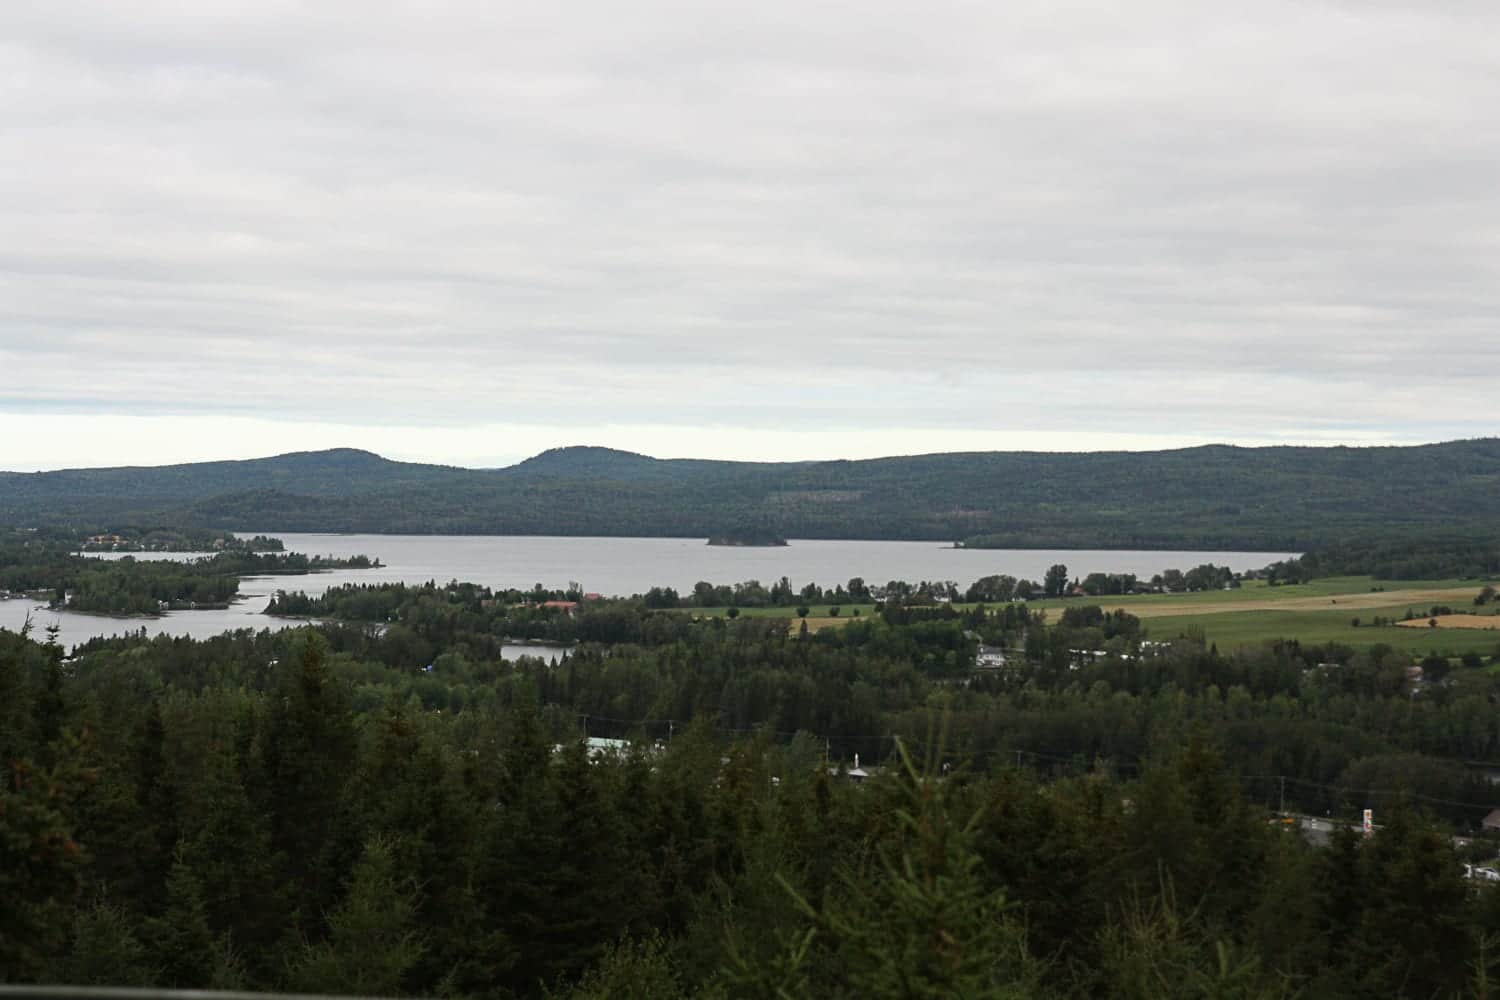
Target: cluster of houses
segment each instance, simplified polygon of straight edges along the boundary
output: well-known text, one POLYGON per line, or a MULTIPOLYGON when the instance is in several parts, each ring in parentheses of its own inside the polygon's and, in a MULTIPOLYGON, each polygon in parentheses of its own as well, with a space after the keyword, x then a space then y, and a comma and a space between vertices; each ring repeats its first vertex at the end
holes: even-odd
POLYGON ((556 600, 550 600, 541 602, 536 606, 545 610, 559 611, 570 616, 576 615, 582 603, 588 601, 601 599, 600 594, 585 594, 582 601, 556 600))
MULTIPOLYGON (((978 647, 974 668, 978 672, 1003 670, 1011 666, 1020 666, 1024 664, 1024 658, 1010 659, 1015 653, 998 646, 982 644, 978 647)), ((1100 649, 1069 648, 1070 664, 1074 669, 1112 654, 1108 651, 1100 649)), ((1149 656, 1164 653, 1170 649, 1171 643, 1158 641, 1143 641, 1138 644, 1139 653, 1123 653, 1118 655, 1127 660, 1135 659, 1137 655, 1149 656)), ((969 632, 970 638, 978 638, 977 633, 969 632)))
MULTIPOLYGON (((582 741, 590 761, 596 763, 603 761, 628 757, 632 750, 632 744, 630 740, 599 737, 585 737, 582 741)), ((856 783, 862 783, 884 772, 882 767, 862 765, 859 753, 854 753, 853 766, 846 768, 843 764, 827 766, 827 772, 830 776, 856 783)), ((660 741, 654 741, 647 750, 653 756, 664 751, 665 745, 660 741)), ((553 744, 553 754, 561 754, 566 748, 566 744, 553 744)), ((729 757, 721 760, 723 764, 729 764, 729 757)))
POLYGON ((116 549, 121 545, 127 544, 127 539, 117 534, 101 534, 87 537, 84 541, 85 546, 91 548, 103 548, 116 549))
MULTIPOLYGON (((629 755, 632 746, 629 740, 596 737, 586 737, 583 741, 589 758, 593 762, 614 758, 623 758, 629 755)), ((554 744, 553 750, 554 754, 564 752, 565 744, 554 744)), ((653 753, 658 751, 662 748, 659 743, 653 746, 653 753)))
MULTIPOLYGON (((571 617, 577 614, 582 605, 603 600, 603 595, 595 592, 582 594, 580 601, 562 600, 549 600, 536 603, 527 602, 511 605, 518 608, 538 608, 551 611, 558 611, 571 617)), ((492 598, 481 601, 481 607, 487 609, 495 607, 500 603, 492 598)))

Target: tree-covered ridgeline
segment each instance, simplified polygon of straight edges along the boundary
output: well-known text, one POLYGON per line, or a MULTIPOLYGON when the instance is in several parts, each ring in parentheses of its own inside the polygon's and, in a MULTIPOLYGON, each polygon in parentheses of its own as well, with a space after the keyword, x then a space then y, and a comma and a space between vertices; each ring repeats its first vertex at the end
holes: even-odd
POLYGON ((1322 577, 1364 575, 1391 580, 1410 580, 1460 578, 1500 579, 1500 536, 1492 532, 1450 532, 1435 534, 1381 534, 1315 549, 1298 558, 1277 562, 1267 568, 1264 576, 1273 583, 1296 583, 1322 577))
POLYGON ((1451 683, 1412 688, 1400 653, 1279 644, 1226 656, 1191 639, 1145 647, 1129 617, 1076 608, 1050 626, 1016 605, 963 611, 892 604, 845 627, 803 634, 788 619, 706 618, 612 602, 631 639, 581 644, 562 662, 499 659, 499 637, 471 617, 462 588, 421 590, 383 630, 346 625, 195 640, 128 636, 64 650, 0 631, 0 979, 32 981, 464 996, 772 996, 1255 997, 1484 996, 1496 971, 1500 896, 1464 879, 1447 828, 1472 829, 1500 797, 1469 761, 1500 760, 1499 681, 1480 663, 1452 666, 1451 683), (1373 805, 1380 829, 1368 841, 1340 831, 1322 848, 1270 818, 1285 797, 1286 808, 1349 818, 1373 805), (633 739, 635 751, 591 756, 582 736, 633 739), (1009 650, 1006 669, 975 671, 978 642, 1009 650), (848 779, 857 755, 868 780, 848 779))
POLYGON ((0 538, 0 591, 31 595, 48 601, 51 606, 79 612, 115 615, 152 615, 161 611, 225 606, 237 596, 241 576, 279 575, 298 576, 334 569, 369 568, 380 564, 363 555, 344 558, 244 549, 229 549, 208 557, 184 561, 165 559, 138 559, 128 554, 112 560, 76 553, 73 540, 30 536, 25 533, 12 533, 0 538))
POLYGON ((94 469, 30 474, 0 473, 0 522, 29 525, 71 525, 102 522, 183 525, 209 529, 265 528, 281 531, 711 537, 734 525, 755 524, 782 538, 924 539, 1003 548, 1079 548, 1295 551, 1400 531, 1465 530, 1492 538, 1500 510, 1500 438, 1408 447, 1330 448, 1242 448, 1215 446, 1158 452, 1072 454, 1016 453, 937 454, 857 461, 750 463, 658 459, 600 448, 559 448, 504 470, 473 470, 393 462, 365 452, 342 450, 149 469, 94 469))

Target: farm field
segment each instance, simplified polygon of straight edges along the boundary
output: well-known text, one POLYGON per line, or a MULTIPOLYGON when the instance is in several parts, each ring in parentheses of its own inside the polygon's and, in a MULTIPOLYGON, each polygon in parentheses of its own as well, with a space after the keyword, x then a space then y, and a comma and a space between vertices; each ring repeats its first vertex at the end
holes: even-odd
MULTIPOLYGON (((1500 636, 1470 624, 1477 616, 1463 614, 1450 617, 1465 620, 1464 627, 1432 628, 1426 625, 1425 610, 1439 604, 1468 610, 1482 583, 1476 580, 1378 581, 1370 577, 1327 578, 1306 584, 1271 587, 1261 581, 1250 581, 1237 590, 1165 595, 1145 595, 1038 602, 1041 607, 1058 608, 1095 602, 1109 611, 1119 607, 1141 618, 1151 638, 1160 640, 1198 633, 1224 650, 1279 639, 1296 639, 1305 643, 1337 642, 1358 648, 1382 643, 1418 654, 1439 653, 1494 652, 1500 636), (1409 609, 1423 615, 1419 627, 1371 624, 1375 618, 1402 619, 1409 609)), ((1500 618, 1479 618, 1500 625, 1500 618)))
POLYGON ((1084 604, 1097 604, 1109 610, 1122 608, 1141 618, 1182 615, 1213 609, 1227 612, 1273 610, 1371 609, 1401 604, 1403 613, 1406 605, 1459 604, 1468 605, 1481 586, 1479 581, 1444 580, 1426 581, 1379 581, 1367 576, 1326 578, 1305 584, 1271 586, 1260 580, 1247 581, 1241 588, 1191 593, 1109 596, 1034 601, 1031 606, 1038 608, 1062 608, 1084 604))
POLYGON ((1406 621, 1399 623, 1400 627, 1413 628, 1460 629, 1469 630, 1500 630, 1500 614, 1492 613, 1483 615, 1466 614, 1439 615, 1434 618, 1406 621))
MULTIPOLYGON (((1500 618, 1488 607, 1480 615, 1460 614, 1439 617, 1437 628, 1427 626, 1426 609, 1438 604, 1468 611, 1482 583, 1476 580, 1384 581, 1365 576, 1320 579, 1306 584, 1271 586, 1255 579, 1236 589, 1192 593, 1088 597, 1032 601, 1029 607, 1047 611, 1052 621, 1067 607, 1098 605, 1108 610, 1122 609, 1141 618, 1150 637, 1159 640, 1198 634, 1225 650, 1280 639, 1296 639, 1305 643, 1339 642, 1356 648, 1384 644, 1421 655, 1440 653, 1459 655, 1471 651, 1492 654, 1500 644, 1500 618), (1408 626, 1394 624, 1410 610, 1424 616, 1408 626), (1390 625, 1373 626, 1375 617, 1394 620, 1390 625)), ((872 605, 844 605, 835 618, 827 605, 809 605, 808 626, 810 631, 844 624, 875 612, 872 605)), ((796 618, 791 607, 740 608, 740 616, 796 618)), ((694 614, 723 617, 727 608, 693 609, 694 614)), ((957 604, 956 610, 965 610, 973 605, 957 604)))
MULTIPOLYGON (((1280 639, 1295 639, 1305 644, 1339 643, 1357 648, 1383 644, 1419 655, 1434 653, 1457 656, 1467 652, 1493 653, 1500 644, 1500 632, 1473 629, 1445 629, 1425 627, 1352 625, 1352 616, 1342 611, 1255 610, 1251 611, 1222 611, 1151 618, 1143 622, 1150 638, 1165 641, 1183 635, 1201 633, 1206 641, 1214 643, 1223 651, 1280 639)), ((1371 610, 1384 616, 1404 613, 1404 606, 1371 610)))

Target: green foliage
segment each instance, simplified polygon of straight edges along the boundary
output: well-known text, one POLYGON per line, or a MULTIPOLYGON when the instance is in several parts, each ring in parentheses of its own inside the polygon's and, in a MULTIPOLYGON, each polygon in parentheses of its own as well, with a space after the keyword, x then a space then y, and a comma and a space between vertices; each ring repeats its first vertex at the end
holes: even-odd
POLYGON ((730 977, 736 988, 761 995, 852 997, 892 996, 1021 998, 1035 996, 1041 976, 1026 948, 1022 923, 1013 916, 1002 892, 986 886, 973 842, 980 815, 961 823, 934 768, 921 771, 898 742, 899 775, 886 791, 893 801, 883 804, 890 831, 840 866, 833 889, 818 906, 794 892, 796 902, 811 923, 811 935, 797 940, 782 963, 763 969, 742 963, 730 977))
MULTIPOLYGON (((1282 582, 1296 582, 1323 577, 1365 575, 1385 580, 1410 580, 1460 578, 1500 578, 1500 539, 1490 530, 1438 532, 1430 529, 1423 532, 1404 532, 1396 537, 1384 532, 1322 545, 1300 557, 1275 564, 1270 570, 1270 580, 1282 582)), ((1482 590, 1474 604, 1487 603, 1482 590)))
POLYGON ((663 938, 658 933, 639 941, 622 939, 609 949, 600 960, 572 989, 548 994, 554 1000, 675 1000, 683 1000, 688 996, 663 938))
POLYGON ((50 768, 39 768, 25 758, 6 761, 0 787, 0 977, 25 979, 45 967, 48 957, 60 953, 69 926, 72 906, 78 894, 86 858, 82 847, 74 840, 72 816, 76 799, 84 793, 93 776, 77 762, 84 752, 77 741, 67 740, 53 750, 60 761, 50 768))
POLYGON ((226 606, 237 595, 240 575, 300 575, 333 568, 360 568, 379 564, 362 555, 341 560, 300 554, 258 553, 253 545, 234 546, 212 557, 192 561, 138 560, 131 555, 115 560, 75 555, 72 539, 37 537, 26 531, 0 535, 0 590, 46 594, 53 606, 79 612, 116 615, 156 615, 160 610, 226 606))
POLYGON ((122 521, 219 528, 255 524, 279 530, 710 537, 730 525, 771 525, 780 537, 969 539, 968 544, 996 547, 1146 547, 1299 551, 1384 530, 1390 525, 1473 528, 1491 538, 1500 507, 1500 440, 1483 439, 1413 447, 1329 448, 1243 448, 1213 446, 1158 452, 1041 455, 1033 453, 944 454, 845 462, 753 463, 661 460, 605 449, 559 449, 504 470, 471 470, 390 462, 368 453, 344 450, 154 469, 102 469, 24 475, 0 472, 0 521, 16 524, 122 521))
POLYGON ((156 984, 177 988, 189 988, 199 984, 215 982, 220 965, 213 933, 209 926, 200 883, 185 857, 179 853, 166 878, 166 899, 160 916, 150 918, 143 924, 142 937, 148 942, 157 972, 153 979, 156 984))
POLYGON ((149 963, 148 951, 136 935, 132 915, 119 907, 101 901, 78 911, 73 923, 70 949, 54 975, 59 981, 80 986, 107 986, 146 987, 156 982, 157 972, 149 963))
POLYGON ((1468 890, 1439 822, 1466 829, 1495 806, 1494 787, 1461 762, 1500 759, 1499 680, 1484 670, 1452 670, 1451 684, 1410 694, 1402 652, 1288 642, 1227 653, 1190 641, 1148 648, 1125 626, 1093 660, 1070 657, 1080 636, 1102 635, 1107 617, 1084 609, 1052 627, 1020 604, 962 611, 902 604, 794 640, 783 617, 701 618, 616 601, 603 613, 631 642, 581 643, 565 661, 501 661, 478 590, 411 588, 397 629, 331 626, 195 640, 134 636, 87 643, 65 665, 58 650, 0 632, 0 738, 10 779, 0 793, 0 967, 8 979, 482 996, 1169 996, 1454 996, 1496 969, 1485 942, 1500 934, 1500 894, 1468 890), (1325 849, 1270 819, 1284 792, 1287 808, 1347 820, 1372 804, 1380 827, 1368 841, 1337 831, 1325 849), (974 672, 975 635, 1006 646, 1005 670, 974 672), (633 740, 625 755, 590 752, 584 736, 633 740), (1403 789, 1428 818, 1402 814, 1403 789))
POLYGON ((1206 939, 1194 922, 1181 916, 1170 891, 1151 901, 1131 900, 1102 934, 1100 995, 1127 1000, 1278 1000, 1296 995, 1284 976, 1265 970, 1258 955, 1225 940, 1206 939))
POLYGON ((409 878, 396 871, 392 849, 381 840, 370 841, 354 870, 346 897, 328 919, 329 935, 325 940, 307 946, 288 974, 291 988, 309 992, 374 996, 394 996, 409 992, 404 980, 423 954, 422 936, 415 926, 415 892, 409 878))

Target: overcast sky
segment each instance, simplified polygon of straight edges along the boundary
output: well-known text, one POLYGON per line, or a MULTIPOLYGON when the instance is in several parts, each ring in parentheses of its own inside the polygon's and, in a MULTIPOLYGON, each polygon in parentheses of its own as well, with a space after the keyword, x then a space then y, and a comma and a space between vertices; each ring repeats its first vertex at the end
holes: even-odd
POLYGON ((599 3, 4 0, 0 27, 0 469, 155 463, 349 445, 404 459, 501 466, 553 445, 602 443, 666 457, 819 458, 984 448, 1067 450, 1168 447, 1201 442, 1402 443, 1494 434, 1500 367, 1500 7, 1492 3, 912 2, 599 3))

